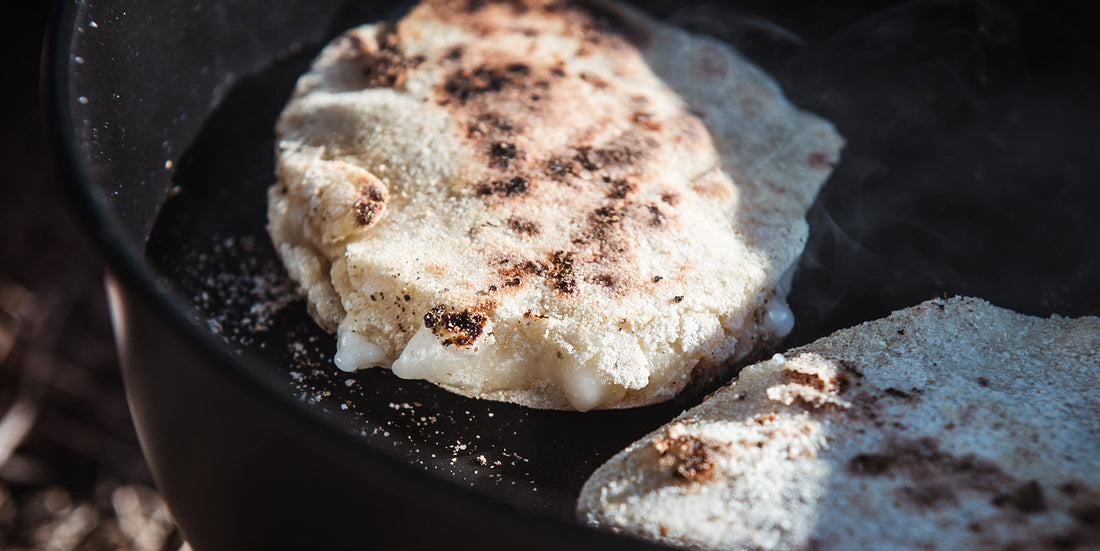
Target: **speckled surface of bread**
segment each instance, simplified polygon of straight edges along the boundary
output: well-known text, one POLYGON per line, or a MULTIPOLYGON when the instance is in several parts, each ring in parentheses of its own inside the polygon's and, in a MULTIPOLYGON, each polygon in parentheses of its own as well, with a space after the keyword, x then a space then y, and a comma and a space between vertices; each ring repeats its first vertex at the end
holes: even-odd
POLYGON ((613 3, 533 1, 500 2, 423 2, 395 24, 378 23, 350 30, 325 48, 298 84, 277 125, 277 180, 269 194, 269 231, 292 278, 298 282, 316 321, 338 335, 337 364, 345 370, 380 365, 403 377, 426 379, 461 394, 545 408, 580 410, 638 406, 670 399, 695 377, 710 375, 776 342, 791 327, 784 278, 798 258, 807 235, 804 214, 836 162, 843 142, 828 122, 790 106, 773 80, 723 43, 683 32, 613 3))
POLYGON ((577 507, 579 518, 592 525, 692 549, 1100 549, 1100 318, 1031 318, 970 298, 931 301, 837 333, 744 369, 736 381, 609 460, 585 484, 577 507))

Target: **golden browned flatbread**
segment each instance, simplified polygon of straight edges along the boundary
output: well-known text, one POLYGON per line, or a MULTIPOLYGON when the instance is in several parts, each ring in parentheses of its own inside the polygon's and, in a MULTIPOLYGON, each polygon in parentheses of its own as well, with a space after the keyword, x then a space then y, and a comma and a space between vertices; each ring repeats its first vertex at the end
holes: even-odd
POLYGON ((808 231, 803 216, 837 159, 842 142, 829 123, 791 106, 771 79, 723 43, 675 29, 611 3, 532 1, 423 2, 397 23, 366 25, 349 31, 326 47, 298 84, 278 123, 277 182, 269 192, 269 231, 291 276, 299 283, 319 324, 339 335, 336 363, 346 371, 380 364, 402 377, 425 379, 461 394, 545 408, 581 410, 638 406, 669 399, 695 377, 711 374, 776 341, 792 327, 784 279, 800 253, 808 231))
POLYGON ((592 525, 692 549, 1100 549, 1100 318, 1035 318, 1000 309, 976 298, 931 301, 832 335, 744 369, 735 382, 607 461, 584 485, 577 508, 580 519, 592 525))

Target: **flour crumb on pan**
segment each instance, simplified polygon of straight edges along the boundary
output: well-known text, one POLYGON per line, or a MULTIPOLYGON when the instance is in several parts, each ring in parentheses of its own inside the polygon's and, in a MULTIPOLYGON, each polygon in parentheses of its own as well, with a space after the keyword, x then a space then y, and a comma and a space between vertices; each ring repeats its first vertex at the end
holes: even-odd
POLYGON ((508 401, 539 408, 583 410, 640 406, 670 399, 695 378, 715 376, 739 360, 767 349, 789 332, 794 320, 785 302, 791 271, 807 238, 806 211, 837 160, 843 141, 828 122, 791 106, 771 79, 725 44, 659 23, 631 9, 607 2, 519 1, 422 2, 399 22, 368 25, 349 30, 326 47, 299 82, 277 125, 277 181, 269 191, 268 229, 291 278, 298 283, 318 324, 338 335, 337 365, 345 371, 380 365, 405 378, 424 379, 466 396, 508 401))
POLYGON ((977 298, 931 301, 840 332, 744 369, 736 381, 610 459, 585 482, 577 506, 578 517, 588 524, 690 549, 1100 549, 1100 317, 1038 319, 995 307, 977 298))

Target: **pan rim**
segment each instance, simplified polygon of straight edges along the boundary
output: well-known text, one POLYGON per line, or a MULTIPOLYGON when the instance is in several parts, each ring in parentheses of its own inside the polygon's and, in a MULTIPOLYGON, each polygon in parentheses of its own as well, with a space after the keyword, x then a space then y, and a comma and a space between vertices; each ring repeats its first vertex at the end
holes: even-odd
POLYGON ((351 434, 315 408, 294 397, 289 389, 274 380, 272 366, 249 351, 239 354, 212 334, 198 326, 188 313, 185 300, 158 283, 158 277, 141 254, 137 253, 107 205, 94 176, 79 151, 80 138, 76 135, 70 94, 72 52, 82 8, 87 3, 82 1, 68 2, 54 10, 42 48, 40 88, 43 121, 52 162, 59 168, 69 210, 74 213, 105 260, 105 271, 117 280, 125 291, 139 301, 201 355, 212 360, 217 370, 249 393, 286 412, 305 425, 322 428, 322 439, 331 443, 337 452, 350 454, 366 468, 375 467, 402 486, 418 492, 430 492, 448 501, 476 508, 484 518, 506 522, 527 532, 534 538, 546 538, 580 548, 607 549, 628 547, 632 549, 668 549, 649 542, 612 534, 575 522, 570 522, 542 513, 522 510, 501 500, 415 466, 351 434))

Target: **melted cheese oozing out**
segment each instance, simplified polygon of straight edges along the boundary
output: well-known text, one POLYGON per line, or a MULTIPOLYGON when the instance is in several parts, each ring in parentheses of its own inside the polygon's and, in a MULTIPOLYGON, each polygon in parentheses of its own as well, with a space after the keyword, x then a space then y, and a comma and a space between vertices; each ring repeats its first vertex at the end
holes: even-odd
POLYGON ((604 403, 612 393, 612 385, 602 381, 588 370, 582 367, 563 371, 560 385, 564 394, 572 406, 579 411, 587 411, 604 403))
POLYGON ((508 356, 492 342, 483 341, 473 348, 458 348, 443 345, 429 329, 421 328, 410 340, 391 367, 394 374, 404 379, 420 379, 439 384, 462 386, 455 374, 468 373, 508 372, 510 368, 523 366, 523 370, 530 370, 561 373, 560 387, 570 404, 579 411, 586 411, 602 405, 613 394, 616 385, 602 381, 597 375, 580 366, 542 365, 546 358, 522 358, 508 356))
POLYGON ((417 331, 391 366, 393 373, 402 379, 421 379, 433 382, 444 382, 447 376, 455 371, 475 367, 483 363, 489 354, 486 346, 479 346, 475 348, 459 349, 444 346, 428 328, 424 327, 417 331))
POLYGON ((774 300, 769 303, 768 308, 764 317, 763 327, 765 332, 774 334, 780 338, 784 337, 792 331, 795 323, 794 314, 787 304, 785 300, 774 300))
POLYGON ((373 366, 384 359, 384 351, 378 346, 364 339, 350 330, 340 335, 337 345, 337 352, 334 358, 334 362, 339 369, 349 372, 373 366))
MULTIPOLYGON (((462 373, 499 373, 526 364, 526 370, 534 369, 549 373, 558 373, 558 385, 572 407, 579 411, 587 411, 602 405, 623 389, 619 386, 602 380, 597 374, 582 366, 559 361, 552 365, 538 365, 546 362, 545 357, 526 358, 512 357, 503 353, 492 339, 483 339, 476 347, 460 348, 443 345, 430 329, 422 327, 411 339, 391 366, 392 372, 400 378, 424 380, 438 384, 463 386, 454 375, 462 373)), ((384 359, 383 349, 350 331, 346 331, 339 336, 335 363, 342 370, 349 372, 376 365, 384 359)), ((761 329, 781 339, 792 331, 795 322, 794 315, 786 301, 793 269, 782 277, 773 296, 768 302, 761 329)))
MULTIPOLYGON (((624 389, 618 385, 607 382, 584 366, 558 360, 552 365, 543 365, 548 361, 545 356, 532 357, 510 354, 498 347, 492 338, 484 339, 475 347, 459 348, 445 345, 426 327, 421 327, 409 341, 391 367, 394 374, 403 379, 417 379, 450 386, 465 386, 461 381, 463 373, 504 373, 510 371, 541 371, 545 373, 557 373, 558 386, 573 408, 579 411, 587 411, 602 405, 624 389)), ((345 331, 339 337, 335 363, 342 370, 349 372, 376 365, 385 359, 383 349, 350 331, 345 331)), ((794 266, 780 278, 772 296, 768 302, 760 329, 781 339, 792 331, 795 322, 794 315, 786 300, 793 278, 794 266)))
POLYGON ((795 317, 787 302, 787 297, 792 286, 794 273, 797 268, 797 261, 783 273, 775 288, 772 298, 768 301, 767 308, 762 325, 764 333, 771 333, 780 338, 786 337, 793 329, 795 322, 795 317))
MULTIPOLYGON (((430 329, 422 327, 409 341, 390 368, 399 378, 424 380, 438 384, 464 386, 456 381, 455 373, 485 373, 507 371, 511 368, 526 364, 526 370, 534 369, 549 373, 558 373, 558 385, 572 407, 579 411, 587 411, 602 405, 623 389, 617 385, 604 381, 589 369, 578 365, 561 365, 567 362, 558 361, 555 365, 535 365, 547 362, 544 357, 528 358, 511 357, 501 352, 491 339, 484 340, 474 347, 464 348, 443 345, 430 329)), ((350 331, 340 334, 335 362, 340 369, 348 372, 376 365, 384 359, 383 349, 350 331)), ((785 301, 791 277, 784 276, 767 306, 761 329, 780 338, 792 332, 795 320, 793 312, 785 301)))

